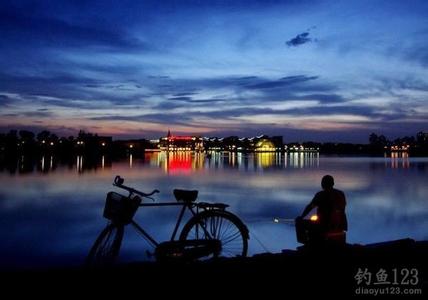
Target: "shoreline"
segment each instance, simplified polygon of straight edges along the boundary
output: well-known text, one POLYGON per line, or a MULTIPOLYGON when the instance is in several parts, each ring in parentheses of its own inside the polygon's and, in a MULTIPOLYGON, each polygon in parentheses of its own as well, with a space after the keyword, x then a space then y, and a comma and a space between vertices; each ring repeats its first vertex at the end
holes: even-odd
POLYGON ((390 277, 396 269, 401 274, 416 269, 418 282, 414 285, 402 284, 402 278, 395 284, 389 284, 391 288, 407 288, 419 289, 426 294, 428 283, 428 267, 426 261, 428 250, 428 241, 416 241, 411 238, 366 245, 347 245, 342 248, 313 249, 302 247, 297 250, 284 250, 280 253, 264 253, 244 258, 227 258, 207 261, 186 263, 182 262, 165 263, 155 262, 137 262, 96 269, 74 268, 55 268, 51 269, 1 272, 5 286, 18 282, 38 288, 46 287, 46 283, 67 289, 71 285, 78 289, 84 288, 95 289, 101 285, 120 289, 127 288, 131 290, 140 286, 165 292, 162 287, 172 284, 177 287, 189 285, 200 287, 216 284, 227 286, 235 292, 265 292, 280 295, 284 292, 312 295, 331 294, 354 296, 358 288, 364 292, 364 288, 379 288, 375 284, 376 274, 382 270, 389 273, 390 277), (363 271, 371 272, 371 284, 359 284, 356 280, 357 273, 363 271))

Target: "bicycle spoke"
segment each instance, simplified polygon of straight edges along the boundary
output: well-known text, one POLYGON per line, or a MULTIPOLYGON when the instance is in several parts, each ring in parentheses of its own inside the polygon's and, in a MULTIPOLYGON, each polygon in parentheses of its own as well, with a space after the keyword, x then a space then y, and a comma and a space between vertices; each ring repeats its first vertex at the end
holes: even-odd
POLYGON ((213 211, 206 214, 202 217, 189 224, 184 228, 180 239, 215 239, 221 241, 221 251, 218 255, 226 257, 232 257, 246 255, 247 249, 247 241, 243 225, 236 223, 240 220, 235 220, 236 217, 228 213, 213 211))
POLYGON ((236 230, 236 228, 231 228, 234 227, 233 223, 229 222, 228 222, 226 227, 222 232, 221 236, 220 237, 220 232, 218 238, 223 240, 223 237, 228 235, 225 234, 231 230, 236 230))
POLYGON ((240 237, 240 232, 236 232, 236 233, 230 236, 226 239, 222 239, 222 244, 223 246, 233 241, 234 240, 235 240, 240 237))
POLYGON ((93 246, 87 259, 87 265, 103 265, 113 263, 115 259, 118 254, 121 242, 123 235, 123 227, 117 227, 116 225, 110 224, 104 229, 93 246))

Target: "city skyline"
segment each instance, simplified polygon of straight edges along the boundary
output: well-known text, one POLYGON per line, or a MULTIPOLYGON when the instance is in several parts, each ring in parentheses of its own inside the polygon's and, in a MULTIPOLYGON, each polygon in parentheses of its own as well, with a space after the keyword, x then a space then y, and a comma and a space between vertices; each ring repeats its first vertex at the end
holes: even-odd
POLYGON ((292 140, 367 142, 369 133, 376 132, 392 139, 428 130, 428 38, 428 3, 421 1, 360 1, 356 2, 316 1, 196 1, 120 1, 46 1, 42 2, 20 1, 4 1, 0 10, 0 31, 3 42, 0 48, 0 130, 21 129, 36 131, 48 129, 61 135, 71 135, 80 129, 117 138, 160 137, 170 128, 178 135, 230 136, 280 135, 292 140))

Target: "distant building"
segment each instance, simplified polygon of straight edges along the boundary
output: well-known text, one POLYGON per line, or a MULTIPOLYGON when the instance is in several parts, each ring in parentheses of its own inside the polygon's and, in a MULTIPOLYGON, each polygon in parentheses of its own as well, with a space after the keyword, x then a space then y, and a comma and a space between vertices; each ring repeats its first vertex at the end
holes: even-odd
POLYGON ((245 152, 275 152, 284 150, 283 145, 283 140, 282 136, 277 136, 271 137, 264 135, 252 137, 246 137, 240 138, 236 136, 232 136, 223 138, 211 137, 204 137, 204 146, 206 150, 211 151, 222 151, 245 152))
POLYGON ((212 137, 204 137, 203 139, 204 149, 208 151, 220 151, 224 150, 223 143, 224 138, 212 137))
POLYGON ((204 149, 203 139, 201 137, 193 136, 173 136, 169 130, 167 136, 159 139, 159 146, 160 150, 167 151, 203 151, 204 149))
POLYGON ((313 145, 307 146, 309 145, 299 144, 290 144, 283 147, 285 148, 287 152, 319 152, 319 147, 317 147, 313 145))
POLYGON ((404 145, 394 145, 390 146, 390 151, 393 152, 405 152, 409 151, 410 145, 406 144, 402 144, 404 145))
POLYGON ((270 137, 266 136, 262 136, 254 139, 254 143, 255 143, 254 147, 254 151, 259 152, 273 152, 282 151, 284 150, 283 145, 283 140, 282 136, 278 136, 270 137))
POLYGON ((160 139, 152 139, 148 141, 148 146, 145 150, 145 151, 150 152, 156 152, 161 150, 160 147, 160 139))

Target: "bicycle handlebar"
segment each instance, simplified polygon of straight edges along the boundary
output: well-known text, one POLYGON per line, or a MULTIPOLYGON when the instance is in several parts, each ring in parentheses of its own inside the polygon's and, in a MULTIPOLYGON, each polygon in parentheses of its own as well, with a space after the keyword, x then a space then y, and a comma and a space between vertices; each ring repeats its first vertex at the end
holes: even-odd
POLYGON ((151 196, 156 193, 159 193, 160 191, 156 189, 154 190, 150 193, 145 193, 128 186, 124 185, 124 178, 120 177, 121 176, 116 176, 114 180, 113 185, 114 186, 121 188, 135 194, 154 200, 154 199, 149 196, 151 196))

